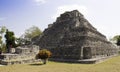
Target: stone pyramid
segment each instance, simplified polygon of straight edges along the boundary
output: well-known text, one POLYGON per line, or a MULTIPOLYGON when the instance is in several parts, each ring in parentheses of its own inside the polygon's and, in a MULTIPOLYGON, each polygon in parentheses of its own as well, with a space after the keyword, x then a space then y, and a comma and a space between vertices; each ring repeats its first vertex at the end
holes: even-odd
POLYGON ((107 41, 106 37, 104 35, 97 31, 97 29, 92 26, 84 17, 79 11, 75 10, 68 12, 66 12, 60 15, 61 16, 57 18, 56 22, 52 23, 54 24, 49 24, 47 29, 45 29, 42 35, 42 36, 39 37, 39 40, 37 37, 37 41, 34 43, 36 44, 43 48, 49 49, 52 53, 52 58, 61 59, 76 59, 74 60, 88 59, 100 57, 105 57, 117 54, 117 50, 115 46, 111 43, 107 41))

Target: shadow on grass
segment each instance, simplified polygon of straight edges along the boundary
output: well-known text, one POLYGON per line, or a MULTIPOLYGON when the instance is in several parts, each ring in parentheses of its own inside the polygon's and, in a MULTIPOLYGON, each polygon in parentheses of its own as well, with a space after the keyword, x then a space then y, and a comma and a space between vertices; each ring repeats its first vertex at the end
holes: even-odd
POLYGON ((36 63, 34 64, 29 64, 32 66, 41 66, 46 64, 36 63))

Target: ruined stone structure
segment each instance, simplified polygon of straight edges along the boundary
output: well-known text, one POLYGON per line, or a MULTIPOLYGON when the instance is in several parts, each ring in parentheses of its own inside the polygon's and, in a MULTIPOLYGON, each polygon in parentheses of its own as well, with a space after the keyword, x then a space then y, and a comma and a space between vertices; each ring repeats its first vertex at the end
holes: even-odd
POLYGON ((42 36, 38 37, 35 44, 39 45, 41 48, 45 48, 50 50, 52 53, 52 58, 59 59, 70 59, 75 60, 90 59, 100 57, 105 57, 109 56, 116 55, 118 51, 114 45, 108 41, 107 40, 105 36, 99 32, 98 32, 96 28, 95 28, 85 19, 83 15, 76 10, 69 12, 64 12, 66 13, 59 15, 61 16, 57 18, 56 22, 47 26, 49 27, 43 32, 42 36))
POLYGON ((39 50, 39 46, 33 45, 29 45, 31 46, 23 46, 15 48, 15 52, 14 50, 10 53, 4 53, 0 55, 0 64, 6 65, 15 64, 19 64, 30 63, 39 61, 41 60, 36 60, 36 55, 38 54, 39 50))

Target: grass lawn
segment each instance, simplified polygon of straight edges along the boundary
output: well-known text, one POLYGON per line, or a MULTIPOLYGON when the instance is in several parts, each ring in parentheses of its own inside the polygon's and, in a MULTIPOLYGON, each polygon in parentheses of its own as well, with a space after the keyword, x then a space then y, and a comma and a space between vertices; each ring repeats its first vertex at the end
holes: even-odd
POLYGON ((120 72, 120 56, 116 56, 118 57, 114 57, 105 61, 101 63, 95 64, 78 64, 72 63, 74 64, 70 63, 65 63, 53 62, 49 62, 45 65, 40 65, 39 63, 33 64, 24 64, 14 65, 4 66, 0 66, 0 72, 120 72))

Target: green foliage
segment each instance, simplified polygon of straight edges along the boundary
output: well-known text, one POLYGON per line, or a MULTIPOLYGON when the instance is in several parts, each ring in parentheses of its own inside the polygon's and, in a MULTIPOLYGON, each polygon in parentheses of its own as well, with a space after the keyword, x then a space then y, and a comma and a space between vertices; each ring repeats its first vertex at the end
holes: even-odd
POLYGON ((0 36, 0 47, 2 43, 2 36, 0 36))
POLYGON ((112 41, 118 41, 116 40, 120 39, 120 36, 119 38, 120 35, 116 35, 117 36, 115 36, 109 40, 112 41))
POLYGON ((3 36, 6 30, 6 27, 5 26, 1 26, 0 29, 0 51, 3 52, 4 52, 4 45, 3 40, 3 36))
POLYGON ((0 34, 2 34, 6 31, 6 27, 4 26, 2 26, 0 30, 0 34))
POLYGON ((26 32, 18 38, 16 38, 16 43, 17 41, 18 45, 29 45, 31 42, 32 38, 33 38, 40 35, 42 32, 37 26, 33 26, 28 29, 24 31, 26 32))
POLYGON ((16 46, 19 46, 31 44, 29 43, 31 42, 23 38, 17 38, 15 40, 16 42, 16 46))
POLYGON ((0 46, 2 46, 3 41, 2 40, 3 36, 4 32, 5 34, 6 28, 5 26, 1 26, 0 29, 0 46))
POLYGON ((23 34, 24 38, 24 39, 29 40, 30 40, 35 37, 40 35, 42 33, 40 29, 36 26, 33 26, 31 27, 25 31, 24 36, 23 34))
POLYGON ((15 38, 16 46, 18 46, 22 45, 21 39, 19 38, 15 38))
POLYGON ((3 44, 1 49, 2 53, 6 53, 7 49, 6 48, 6 44, 3 44))
POLYGON ((111 40, 112 41, 116 41, 114 42, 118 45, 120 45, 120 35, 118 35, 114 36, 111 40))
POLYGON ((50 57, 51 57, 52 53, 48 50, 45 49, 41 50, 40 50, 38 54, 38 58, 42 59, 46 59, 50 57))
POLYGON ((10 31, 7 30, 5 35, 6 41, 6 46, 9 53, 10 49, 10 48, 15 47, 16 47, 15 41, 14 32, 10 31))
POLYGON ((117 43, 116 43, 119 47, 120 45, 120 35, 118 39, 117 38, 117 43))

